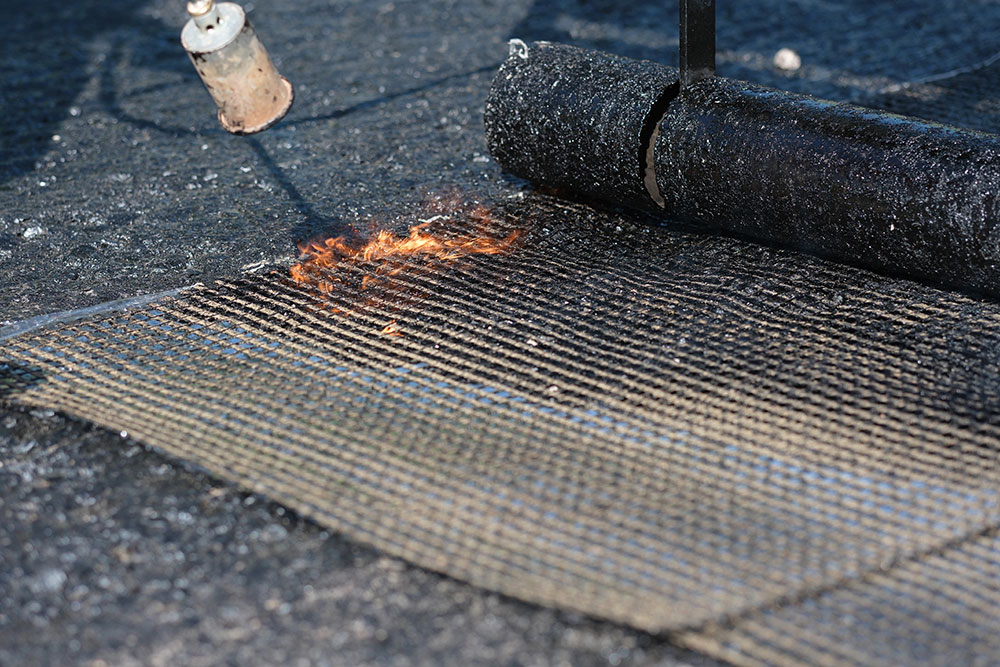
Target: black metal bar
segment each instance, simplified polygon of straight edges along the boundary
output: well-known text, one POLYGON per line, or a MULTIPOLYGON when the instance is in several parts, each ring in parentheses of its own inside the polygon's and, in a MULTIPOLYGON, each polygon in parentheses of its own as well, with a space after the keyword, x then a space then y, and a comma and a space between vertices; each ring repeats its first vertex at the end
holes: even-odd
POLYGON ((715 75, 715 0, 680 0, 680 42, 680 70, 681 86, 685 87, 695 82, 715 75))

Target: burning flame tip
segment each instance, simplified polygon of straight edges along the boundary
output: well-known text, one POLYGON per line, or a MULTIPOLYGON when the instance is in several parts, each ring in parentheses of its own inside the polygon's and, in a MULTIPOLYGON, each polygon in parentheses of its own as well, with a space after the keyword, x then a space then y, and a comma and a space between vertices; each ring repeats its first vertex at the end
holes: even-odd
MULTIPOLYGON (((291 278, 300 284, 315 282, 319 276, 315 275, 325 269, 331 269, 341 262, 351 260, 369 262, 375 261, 382 262, 382 266, 376 268, 375 273, 393 275, 402 267, 389 267, 388 263, 423 255, 432 260, 450 262, 472 254, 499 254, 508 250, 524 233, 518 230, 501 239, 472 234, 450 236, 436 235, 428 231, 432 222, 428 220, 410 227, 407 236, 400 237, 387 230, 380 230, 373 239, 358 247, 351 246, 343 236, 298 244, 304 259, 290 269, 291 278)), ((481 221, 489 218, 490 213, 486 207, 479 205, 468 216, 481 221)), ((323 275, 322 282, 329 282, 332 276, 323 275)))
POLYGON ((395 319, 393 320, 383 328, 380 333, 387 336, 401 337, 403 334, 399 329, 395 319))
MULTIPOLYGON (((411 260, 421 258, 427 260, 423 270, 433 270, 436 264, 452 263, 464 257, 479 254, 495 255, 509 251, 526 233, 522 230, 516 230, 501 238, 489 235, 485 229, 494 221, 492 211, 481 203, 463 204, 455 197, 436 199, 428 204, 430 215, 411 226, 405 236, 399 236, 388 230, 372 231, 367 242, 359 243, 348 240, 358 238, 355 234, 297 243, 302 259, 288 270, 290 278, 297 284, 311 286, 323 295, 331 294, 339 285, 354 282, 347 280, 348 274, 337 275, 336 269, 349 263, 355 265, 362 264, 361 290, 367 290, 383 281, 384 277, 393 276, 415 267, 411 260), (447 229, 446 223, 452 223, 459 229, 472 227, 473 231, 461 233, 447 229), (374 262, 376 266, 364 266, 374 262)), ((404 336, 393 319, 380 333, 386 336, 404 336)), ((331 305, 330 311, 349 318, 353 311, 336 308, 331 305)))

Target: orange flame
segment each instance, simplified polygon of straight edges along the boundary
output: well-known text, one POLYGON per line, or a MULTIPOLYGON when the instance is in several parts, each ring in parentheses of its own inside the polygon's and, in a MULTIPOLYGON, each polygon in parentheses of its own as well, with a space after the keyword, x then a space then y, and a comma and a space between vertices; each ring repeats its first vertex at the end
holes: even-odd
MULTIPOLYGON (((350 242, 344 236, 299 244, 302 260, 290 269, 290 276, 296 284, 312 287, 324 294, 330 294, 339 286, 342 294, 349 295, 354 290, 342 291, 350 286, 358 287, 357 277, 360 272, 360 291, 379 285, 381 295, 403 289, 399 284, 381 285, 383 279, 406 271, 424 273, 471 255, 500 254, 510 250, 525 233, 517 229, 502 238, 485 232, 492 222, 491 210, 480 204, 462 204, 455 194, 431 200, 426 205, 431 216, 410 227, 407 236, 398 236, 390 231, 381 230, 366 242, 350 242)), ((404 336, 396 320, 392 320, 380 332, 382 336, 404 336)), ((344 316, 350 316, 353 309, 335 307, 325 301, 322 307, 344 316)))
POLYGON ((393 320, 381 330, 381 335, 394 336, 403 336, 403 334, 400 330, 396 320, 393 320))
MULTIPOLYGON (((429 268, 436 262, 449 263, 467 256, 481 254, 499 254, 509 250, 524 233, 519 229, 500 239, 479 233, 447 233, 447 223, 462 224, 447 215, 436 215, 410 227, 407 237, 399 237, 390 231, 380 230, 375 238, 357 246, 351 244, 343 237, 330 238, 322 241, 311 241, 299 246, 304 259, 290 269, 290 277, 299 285, 310 285, 325 293, 332 291, 336 284, 344 282, 335 272, 336 268, 351 263, 372 262, 378 265, 361 277, 361 289, 367 289, 371 284, 379 282, 379 276, 394 275, 404 270, 413 258, 426 258, 429 268), (438 233, 431 232, 434 223, 442 230, 438 233)), ((490 211, 485 206, 477 205, 465 215, 479 226, 490 222, 490 211)))

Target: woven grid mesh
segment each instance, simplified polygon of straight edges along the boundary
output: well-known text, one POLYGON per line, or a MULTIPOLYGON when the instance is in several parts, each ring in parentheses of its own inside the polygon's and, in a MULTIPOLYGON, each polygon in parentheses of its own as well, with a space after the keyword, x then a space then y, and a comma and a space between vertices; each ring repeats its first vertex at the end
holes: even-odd
MULTIPOLYGON (((358 286, 376 267, 357 262, 330 272, 343 282, 329 295, 290 283, 283 272, 219 283, 137 312, 94 319, 16 338, 0 347, 0 396, 9 401, 56 408, 135 437, 219 476, 265 494, 337 530, 421 565, 509 594, 669 633, 675 641, 740 664, 1000 664, 1000 439, 1000 304, 881 277, 788 252, 637 223, 539 196, 494 214, 497 239, 520 227, 529 233, 510 254, 473 257, 431 270, 419 261, 365 291, 358 286)), ((775 17, 769 4, 739 3, 719 42, 744 48, 719 57, 728 74, 985 131, 1000 128, 1000 63, 941 79, 933 74, 991 58, 997 46, 974 18, 984 9, 973 3, 928 3, 928 9, 821 3, 775 17), (774 74, 771 53, 787 43, 802 52, 807 66, 795 76, 774 74), (821 10, 852 21, 820 20, 821 10), (839 26, 824 38, 816 25, 839 26), (825 55, 828 69, 809 64, 825 55), (898 73, 918 82, 899 86, 898 73)), ((675 52, 665 33, 637 28, 621 33, 642 58, 675 52)), ((586 33, 588 24, 565 26, 543 11, 537 38, 586 33)), ((640 4, 613 6, 622 13, 655 11, 640 4)))
POLYGON ((994 665, 1000 652, 1000 635, 996 632, 1000 609, 1000 589, 997 582, 997 563, 1000 558, 1000 539, 994 529, 949 548, 865 577, 860 580, 790 605, 749 616, 730 628, 683 635, 681 642, 741 664, 791 663, 812 664, 895 664, 994 665))
POLYGON ((1000 652, 993 637, 937 646, 926 638, 927 608, 939 607, 946 586, 950 619, 971 633, 1000 599, 994 580, 1000 562, 989 530, 1000 522, 1000 305, 870 274, 789 252, 635 223, 538 196, 495 210, 489 232, 498 238, 524 228, 523 241, 507 254, 471 257, 431 268, 417 259, 363 291, 358 286, 378 268, 360 261, 330 269, 331 293, 293 284, 283 272, 218 283, 135 313, 88 321, 12 339, 3 349, 8 400, 56 408, 116 429, 278 500, 331 527, 416 563, 519 598, 578 610, 676 636, 678 640, 736 661, 849 661, 878 651, 841 624, 827 622, 844 604, 876 615, 933 660, 936 649, 1000 652), (838 636, 844 632, 861 645, 856 655, 838 636))

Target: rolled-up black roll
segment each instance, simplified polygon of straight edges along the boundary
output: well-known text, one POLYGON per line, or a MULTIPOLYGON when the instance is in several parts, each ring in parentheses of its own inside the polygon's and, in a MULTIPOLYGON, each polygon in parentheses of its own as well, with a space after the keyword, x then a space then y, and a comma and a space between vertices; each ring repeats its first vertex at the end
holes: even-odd
POLYGON ((658 185, 670 214, 680 218, 713 221, 730 231, 791 246, 884 272, 1000 295, 1000 137, 781 92, 720 78, 697 82, 672 102, 660 125, 654 153, 658 185))
POLYGON ((491 153, 505 170, 535 183, 639 208, 648 205, 649 197, 644 181, 650 137, 662 113, 662 98, 672 88, 676 90, 677 70, 660 65, 563 45, 540 42, 527 45, 516 40, 511 43, 510 55, 495 77, 485 109, 486 134, 491 153))
POLYGON ((696 221, 742 235, 797 248, 883 272, 1000 296, 1000 137, 777 91, 723 78, 704 79, 677 94, 675 69, 554 44, 532 44, 515 51, 498 72, 487 104, 486 125, 490 150, 504 169, 532 181, 622 205, 658 211, 671 218, 696 221))

